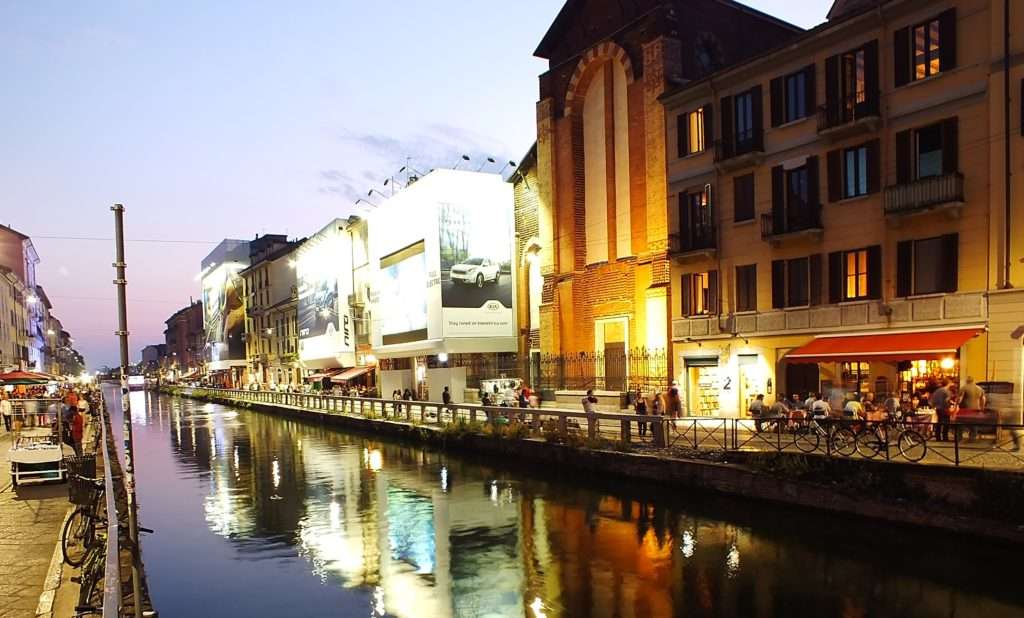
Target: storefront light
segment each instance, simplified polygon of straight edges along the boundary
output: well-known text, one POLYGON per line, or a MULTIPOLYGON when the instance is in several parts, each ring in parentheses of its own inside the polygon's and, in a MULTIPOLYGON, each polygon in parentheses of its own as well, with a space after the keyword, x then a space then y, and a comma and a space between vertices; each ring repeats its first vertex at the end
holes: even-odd
POLYGON ((942 359, 941 358, 940 367, 944 370, 950 370, 954 368, 955 364, 955 360, 951 357, 947 357, 942 359))
POLYGON ((437 355, 437 358, 439 362, 444 363, 448 362, 448 354, 444 352, 442 352, 437 355))

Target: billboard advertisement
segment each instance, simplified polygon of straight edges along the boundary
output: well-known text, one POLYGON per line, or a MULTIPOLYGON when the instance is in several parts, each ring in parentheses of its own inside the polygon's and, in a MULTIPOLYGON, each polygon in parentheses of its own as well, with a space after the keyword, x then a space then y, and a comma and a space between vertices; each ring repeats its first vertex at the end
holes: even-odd
POLYGON ((322 359, 326 366, 354 366, 355 332, 348 300, 351 289, 351 248, 343 222, 336 220, 304 243, 296 253, 296 277, 298 288, 297 316, 300 360, 308 364, 322 359))
POLYGON ((438 215, 443 337, 501 337, 514 336, 512 261, 512 234, 511 199, 506 203, 493 194, 481 194, 479 201, 438 204, 438 215))
POLYGON ((383 345, 412 342, 427 339, 427 269, 424 243, 421 241, 381 258, 377 283, 377 303, 383 345))
POLYGON ((205 356, 214 371, 245 364, 245 348, 244 335, 245 331, 244 282, 239 272, 248 266, 248 242, 235 240, 225 240, 204 259, 201 279, 204 319, 205 356))

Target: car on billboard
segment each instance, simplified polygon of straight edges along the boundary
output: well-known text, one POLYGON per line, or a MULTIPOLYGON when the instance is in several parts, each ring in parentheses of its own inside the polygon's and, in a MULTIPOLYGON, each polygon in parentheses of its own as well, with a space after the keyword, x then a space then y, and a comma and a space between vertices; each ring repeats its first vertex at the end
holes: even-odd
POLYGON ((491 261, 486 258, 471 258, 460 263, 453 265, 450 270, 450 279, 454 282, 460 282, 468 284, 474 284, 478 287, 483 287, 484 283, 488 282, 497 283, 499 279, 499 264, 491 261))

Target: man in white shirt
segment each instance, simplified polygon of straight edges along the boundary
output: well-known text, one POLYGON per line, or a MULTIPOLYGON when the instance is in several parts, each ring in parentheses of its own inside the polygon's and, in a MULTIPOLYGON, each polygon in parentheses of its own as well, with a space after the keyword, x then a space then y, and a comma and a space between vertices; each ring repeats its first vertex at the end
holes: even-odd
POLYGON ((3 393, 0 397, 0 415, 2 415, 6 432, 11 432, 11 424, 13 412, 13 407, 6 393, 3 393))

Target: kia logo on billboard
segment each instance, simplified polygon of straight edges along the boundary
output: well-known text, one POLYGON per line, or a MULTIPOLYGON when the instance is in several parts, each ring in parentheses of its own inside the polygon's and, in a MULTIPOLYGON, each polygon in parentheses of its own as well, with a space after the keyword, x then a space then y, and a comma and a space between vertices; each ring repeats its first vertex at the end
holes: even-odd
POLYGON ((503 309, 503 305, 498 301, 489 301, 483 306, 487 310, 493 312, 499 311, 503 309))

